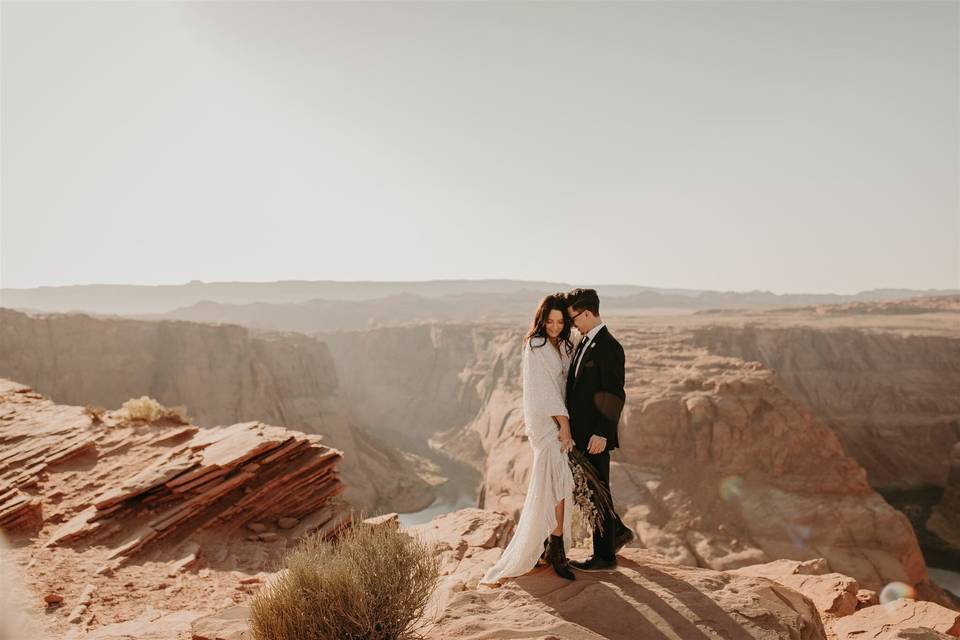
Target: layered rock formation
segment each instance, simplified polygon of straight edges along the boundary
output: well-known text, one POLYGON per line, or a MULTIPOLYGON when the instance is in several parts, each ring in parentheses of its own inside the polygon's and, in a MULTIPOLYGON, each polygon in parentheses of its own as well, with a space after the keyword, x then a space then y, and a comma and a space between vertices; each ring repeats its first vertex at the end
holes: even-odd
POLYGON ((694 343, 718 354, 757 361, 776 371, 791 394, 834 428, 846 448, 867 471, 872 486, 881 489, 904 489, 928 485, 945 486, 951 448, 960 438, 960 335, 903 335, 894 331, 863 330, 855 328, 824 328, 803 326, 775 327, 749 326, 713 326, 695 330, 694 343))
POLYGON ((821 306, 810 310, 787 309, 755 314, 736 323, 717 315, 701 317, 712 324, 693 328, 694 343, 714 353, 759 361, 779 374, 789 392, 832 427, 847 451, 867 469, 869 483, 911 518, 925 550, 945 567, 960 561, 960 528, 954 519, 942 517, 951 511, 949 505, 936 516, 930 511, 944 493, 950 472, 951 451, 960 440, 960 319, 960 296, 949 296, 894 302, 821 306))
POLYGON ((259 572, 274 568, 288 541, 313 531, 329 537, 351 522, 348 507, 336 498, 344 489, 337 471, 342 452, 322 444, 321 437, 254 422, 204 429, 172 417, 153 422, 131 419, 124 411, 93 413, 83 407, 58 405, 19 383, 0 379, 0 515, 3 529, 15 543, 10 555, 24 565, 28 586, 49 604, 47 621, 61 631, 71 626, 77 630, 139 615, 147 603, 170 611, 216 609, 225 600, 257 588, 259 572), (188 577, 199 568, 198 580, 188 577))
POLYGON ((337 372, 326 345, 301 334, 256 334, 247 329, 229 325, 207 325, 176 321, 154 322, 97 318, 81 315, 53 315, 36 317, 0 308, 0 375, 26 383, 61 402, 117 407, 129 398, 148 395, 166 405, 187 405, 195 424, 210 427, 255 419, 309 433, 324 433, 330 444, 348 453, 341 467, 348 488, 346 498, 354 505, 370 510, 416 511, 432 501, 432 488, 417 475, 409 458, 356 426, 348 410, 337 396, 337 372))

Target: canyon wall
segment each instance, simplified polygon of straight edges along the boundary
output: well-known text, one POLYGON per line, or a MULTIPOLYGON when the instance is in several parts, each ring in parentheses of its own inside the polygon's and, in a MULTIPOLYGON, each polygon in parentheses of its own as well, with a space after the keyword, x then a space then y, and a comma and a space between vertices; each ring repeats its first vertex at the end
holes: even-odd
POLYGON ((112 410, 128 399, 147 395, 168 406, 183 405, 195 423, 205 428, 255 419, 309 433, 323 433, 327 443, 345 452, 340 469, 347 487, 346 500, 368 510, 412 511, 425 507, 432 499, 432 489, 415 474, 408 457, 356 426, 348 408, 337 395, 337 374, 327 346, 306 335, 256 333, 234 325, 209 325, 180 321, 144 321, 97 318, 77 314, 33 316, 0 308, 0 375, 29 385, 62 403, 100 405, 112 410))
POLYGON ((789 392, 834 428, 848 452, 866 469, 872 486, 881 489, 902 489, 928 485, 944 487, 949 470, 951 447, 960 440, 960 338, 941 335, 902 335, 896 332, 847 328, 825 329, 808 327, 710 326, 694 329, 694 343, 718 354, 759 362, 778 373, 789 392))
POLYGON ((960 540, 960 442, 952 448, 950 469, 946 486, 941 499, 933 508, 931 513, 925 524, 928 530, 936 536, 946 550, 953 551, 950 555, 955 562, 960 556, 960 540))
POLYGON ((374 430, 387 430, 420 439, 427 439, 436 432, 464 425, 475 416, 483 401, 483 391, 477 386, 485 377, 490 356, 488 346, 505 330, 501 327, 458 324, 424 324, 357 331, 313 333, 328 346, 338 371, 341 398, 350 406, 358 422, 374 430))

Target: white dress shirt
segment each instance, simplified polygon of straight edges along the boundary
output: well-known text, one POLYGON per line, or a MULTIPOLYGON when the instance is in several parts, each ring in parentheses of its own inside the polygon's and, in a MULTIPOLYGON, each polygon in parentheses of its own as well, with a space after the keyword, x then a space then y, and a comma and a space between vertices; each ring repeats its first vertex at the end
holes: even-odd
POLYGON ((590 346, 598 332, 605 326, 605 322, 600 322, 599 324, 589 331, 586 335, 587 340, 580 352, 577 360, 575 364, 574 376, 578 375, 580 363, 582 360, 587 350, 590 346))

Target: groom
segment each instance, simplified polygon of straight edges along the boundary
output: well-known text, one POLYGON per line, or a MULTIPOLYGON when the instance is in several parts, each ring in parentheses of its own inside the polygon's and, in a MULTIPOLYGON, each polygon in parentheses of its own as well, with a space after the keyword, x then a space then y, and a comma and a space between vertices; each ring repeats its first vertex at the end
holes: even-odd
MULTIPOLYGON (((566 401, 575 446, 586 453, 586 457, 596 469, 601 480, 609 490, 610 451, 618 447, 618 423, 625 399, 624 384, 625 377, 624 366, 625 360, 623 348, 606 327, 599 314, 599 298, 595 290, 577 288, 567 294, 566 301, 570 318, 582 337, 574 355, 567 378, 566 401)), ((635 537, 632 532, 612 509, 604 514, 603 533, 595 527, 593 535, 593 556, 585 562, 570 561, 570 566, 585 571, 597 571, 613 569, 617 566, 616 552, 635 537)))

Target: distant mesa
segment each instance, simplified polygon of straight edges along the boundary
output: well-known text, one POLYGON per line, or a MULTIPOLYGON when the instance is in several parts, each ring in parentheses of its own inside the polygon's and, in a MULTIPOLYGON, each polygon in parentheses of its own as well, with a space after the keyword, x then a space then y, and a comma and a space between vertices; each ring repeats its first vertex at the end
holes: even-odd
MULTIPOLYGON (((0 297, 7 308, 53 312, 81 311, 100 314, 137 315, 174 314, 205 299, 225 306, 223 322, 228 320, 231 305, 243 305, 257 302, 265 305, 296 306, 312 300, 346 303, 361 303, 382 308, 393 295, 406 294, 427 299, 423 304, 433 313, 444 312, 452 301, 470 302, 467 308, 455 308, 454 320, 469 319, 463 313, 529 313, 530 302, 548 293, 571 290, 573 283, 511 280, 445 280, 400 282, 297 280, 266 282, 211 282, 192 280, 184 285, 81 285, 0 290, 0 297)), ((639 285, 595 284, 607 309, 630 311, 665 308, 695 310, 832 304, 868 300, 892 300, 923 296, 960 294, 960 290, 927 291, 894 289, 876 290, 849 295, 825 294, 777 294, 767 291, 736 292, 652 287, 639 285)), ((364 328, 368 315, 353 328, 364 328)))

